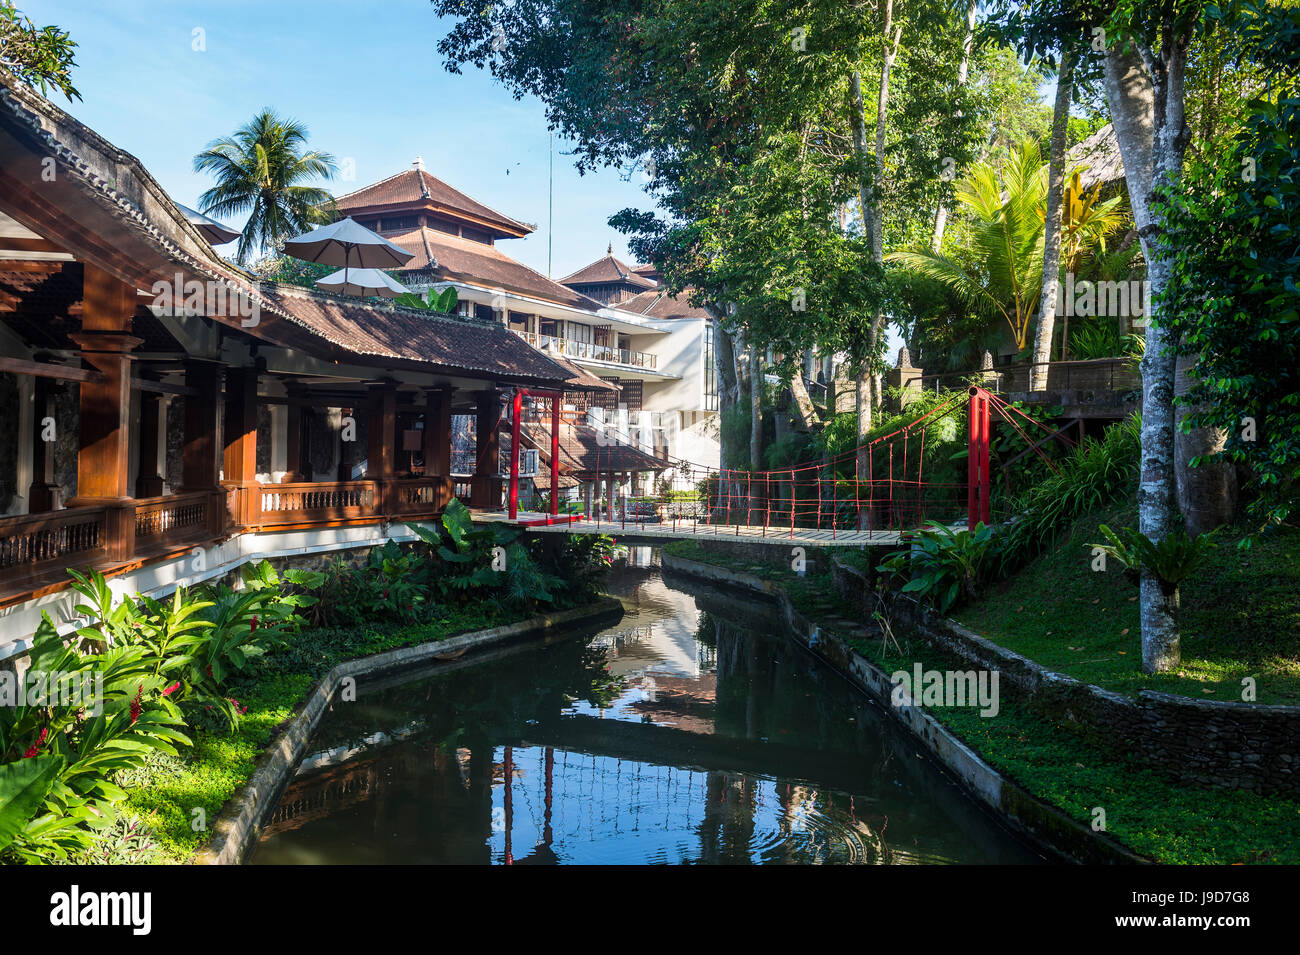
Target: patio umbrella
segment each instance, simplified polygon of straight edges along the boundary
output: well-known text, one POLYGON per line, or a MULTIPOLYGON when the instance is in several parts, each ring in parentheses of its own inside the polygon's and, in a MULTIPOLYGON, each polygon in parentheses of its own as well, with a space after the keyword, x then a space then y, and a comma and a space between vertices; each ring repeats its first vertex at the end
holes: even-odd
POLYGON ((320 227, 306 234, 284 242, 284 251, 299 259, 334 266, 342 266, 346 275, 350 268, 373 269, 400 267, 414 257, 414 253, 408 252, 348 217, 336 222, 320 227))
POLYGON ((341 270, 317 280, 316 284, 328 290, 354 296, 376 296, 391 299, 410 290, 393 279, 380 269, 366 268, 355 268, 350 270, 341 270))
POLYGON ((177 203, 177 207, 208 242, 213 245, 225 244, 239 237, 240 233, 197 211, 181 204, 177 203))

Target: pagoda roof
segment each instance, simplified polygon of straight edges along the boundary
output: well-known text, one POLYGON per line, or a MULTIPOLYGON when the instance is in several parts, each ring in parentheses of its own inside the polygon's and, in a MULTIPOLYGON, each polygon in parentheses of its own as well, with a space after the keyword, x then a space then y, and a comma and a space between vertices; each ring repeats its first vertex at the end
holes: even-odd
POLYGON ((341 215, 350 216, 372 212, 424 211, 441 213, 455 219, 487 229, 497 238, 518 238, 535 231, 535 226, 516 220, 481 203, 421 168, 413 167, 336 199, 335 203, 341 215))
POLYGON ((648 289, 655 287, 655 283, 649 279, 636 273, 634 268, 618 259, 610 252, 601 258, 559 281, 564 285, 587 284, 626 284, 637 288, 648 289))

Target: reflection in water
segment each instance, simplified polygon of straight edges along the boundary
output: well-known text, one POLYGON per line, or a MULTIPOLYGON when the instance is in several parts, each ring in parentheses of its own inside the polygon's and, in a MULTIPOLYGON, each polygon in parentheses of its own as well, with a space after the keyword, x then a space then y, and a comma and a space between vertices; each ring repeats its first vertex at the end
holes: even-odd
POLYGON ((767 630, 772 608, 659 576, 656 569, 627 567, 611 581, 610 589, 623 598, 628 612, 614 627, 538 647, 499 650, 444 664, 431 673, 358 684, 359 703, 337 703, 316 733, 310 755, 279 804, 251 861, 258 863, 826 863, 1035 862, 1035 856, 962 794, 872 705, 782 635, 767 630))

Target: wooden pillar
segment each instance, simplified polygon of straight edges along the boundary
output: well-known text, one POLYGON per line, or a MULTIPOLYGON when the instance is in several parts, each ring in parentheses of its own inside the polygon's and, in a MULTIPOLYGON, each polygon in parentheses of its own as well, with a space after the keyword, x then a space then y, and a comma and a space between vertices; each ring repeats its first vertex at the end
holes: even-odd
POLYGON ((129 429, 132 359, 129 352, 143 341, 130 334, 136 302, 135 289, 88 263, 84 265, 82 331, 70 336, 81 348, 81 358, 98 374, 95 380, 80 384, 79 416, 78 493, 68 506, 106 506, 106 554, 112 561, 128 561, 134 554, 134 508, 129 480, 129 429))
POLYGON ((220 461, 217 452, 217 446, 221 409, 221 365, 214 361, 192 359, 185 362, 185 385, 195 393, 185 395, 182 461, 182 490, 189 491, 218 489, 220 461))
POLYGON ((396 382, 386 382, 369 387, 369 423, 367 431, 368 445, 366 479, 380 482, 378 506, 380 514, 389 514, 393 512, 395 499, 392 483, 395 479, 396 457, 396 382))
POLYGON ((281 483, 297 483, 305 480, 303 466, 305 421, 306 408, 298 402, 304 398, 305 391, 301 386, 289 383, 286 387, 288 400, 286 408, 285 472, 281 483))
POLYGON ((452 389, 441 387, 426 390, 426 410, 424 418, 423 449, 426 476, 451 477, 452 425, 452 389))
POLYGON ((471 482, 471 502, 473 506, 494 508, 499 506, 497 475, 499 468, 499 444, 500 394, 494 387, 477 393, 477 412, 475 470, 471 482))
POLYGON ((54 398, 61 385, 55 380, 37 376, 34 380, 33 469, 33 478, 28 495, 28 511, 32 514, 57 510, 62 507, 62 488, 56 483, 55 466, 55 428, 47 428, 46 423, 53 424, 56 414, 54 398))
POLYGON ((141 416, 139 434, 139 452, 135 495, 139 498, 159 497, 163 492, 163 477, 159 474, 158 465, 160 416, 163 395, 152 392, 141 392, 140 397, 141 416))
POLYGON ((232 517, 238 525, 255 526, 259 523, 261 511, 256 482, 257 406, 257 389, 258 373, 256 368, 240 367, 227 369, 223 435, 223 473, 225 485, 234 487, 232 517))

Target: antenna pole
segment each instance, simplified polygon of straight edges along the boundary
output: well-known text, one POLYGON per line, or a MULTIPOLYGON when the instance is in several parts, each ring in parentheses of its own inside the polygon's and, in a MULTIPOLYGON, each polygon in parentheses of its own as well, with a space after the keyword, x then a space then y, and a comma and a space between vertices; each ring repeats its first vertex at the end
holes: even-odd
POLYGON ((548 187, 548 268, 547 277, 552 278, 552 243, 553 231, 552 227, 553 219, 553 131, 548 129, 548 146, 549 164, 548 187))

